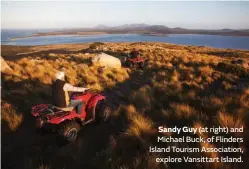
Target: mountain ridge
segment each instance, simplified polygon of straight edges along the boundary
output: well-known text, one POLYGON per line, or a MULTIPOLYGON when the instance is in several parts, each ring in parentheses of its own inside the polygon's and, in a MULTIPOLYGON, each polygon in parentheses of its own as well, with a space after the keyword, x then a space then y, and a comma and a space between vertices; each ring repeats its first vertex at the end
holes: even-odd
POLYGON ((212 31, 249 31, 249 27, 248 29, 235 29, 229 28, 213 29, 200 29, 202 28, 193 29, 181 27, 169 27, 165 25, 161 24, 155 24, 151 25, 149 24, 139 23, 137 24, 126 24, 115 26, 109 26, 104 24, 100 24, 96 26, 88 28, 81 28, 84 29, 98 29, 105 28, 116 29, 125 28, 123 29, 130 28, 154 28, 152 27, 158 28, 171 29, 188 30, 195 30, 212 31))

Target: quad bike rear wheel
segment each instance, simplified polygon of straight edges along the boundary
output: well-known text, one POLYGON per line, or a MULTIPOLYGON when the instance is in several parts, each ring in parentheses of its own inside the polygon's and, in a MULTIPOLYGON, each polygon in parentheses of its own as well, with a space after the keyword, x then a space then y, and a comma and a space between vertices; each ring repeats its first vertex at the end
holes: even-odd
POLYGON ((108 121, 111 113, 111 109, 107 104, 105 100, 103 100, 99 101, 96 105, 95 112, 95 117, 97 122, 101 122, 101 121, 105 122, 108 121))
POLYGON ((78 136, 78 132, 80 129, 80 124, 75 121, 71 121, 64 123, 61 128, 59 132, 59 134, 62 140, 66 142, 73 142, 77 140, 78 136))

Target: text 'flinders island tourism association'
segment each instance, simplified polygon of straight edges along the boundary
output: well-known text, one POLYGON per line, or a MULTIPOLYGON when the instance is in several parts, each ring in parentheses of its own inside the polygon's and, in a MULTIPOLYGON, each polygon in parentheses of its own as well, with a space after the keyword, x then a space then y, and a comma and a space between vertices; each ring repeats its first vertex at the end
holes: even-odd
POLYGON ((233 133, 242 133, 244 129, 243 126, 238 128, 218 127, 201 127, 197 128, 184 126, 184 127, 168 127, 158 126, 158 135, 156 139, 156 144, 149 147, 149 153, 156 153, 160 154, 158 158, 156 158, 156 162, 168 163, 173 162, 224 162, 239 163, 243 162, 242 156, 243 152, 243 148, 235 145, 239 145, 244 142, 242 137, 235 137, 233 133), (165 157, 161 157, 162 155, 165 157))

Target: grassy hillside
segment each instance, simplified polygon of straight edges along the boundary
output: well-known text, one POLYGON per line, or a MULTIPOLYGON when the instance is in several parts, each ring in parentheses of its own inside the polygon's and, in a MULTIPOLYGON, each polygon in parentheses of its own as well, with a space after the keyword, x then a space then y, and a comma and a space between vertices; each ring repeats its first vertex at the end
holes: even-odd
MULTIPOLYGON (((200 169, 218 168, 223 169, 247 168, 249 163, 249 134, 248 130, 249 118, 249 51, 215 49, 206 47, 184 46, 161 43, 106 43, 101 44, 53 45, 48 46, 24 47, 2 46, 2 56, 13 71, 2 72, 2 112, 1 116, 2 128, 2 168, 27 169, 53 169, 57 168, 71 169, 94 168, 109 169, 175 169, 179 168, 200 169), (69 77, 69 82, 75 85, 93 88, 108 96, 108 100, 113 106, 112 123, 97 126, 93 124, 83 128, 80 134, 80 139, 75 143, 60 147, 56 144, 54 135, 41 136, 36 134, 34 128, 34 120, 29 111, 32 105, 51 102, 51 90, 50 86, 54 78, 55 71, 62 67, 66 68, 66 73, 69 77), (148 153, 149 146, 158 144, 155 139, 160 135, 157 131, 158 126, 175 127, 173 126, 206 127, 220 126, 237 127, 244 126, 244 133, 229 133, 227 136, 244 137, 244 144, 226 143, 227 146, 241 147, 244 151, 244 163, 170 163, 166 165, 154 162, 156 157, 177 156, 182 156, 182 154, 148 153), (136 48, 148 62, 143 70, 132 70, 128 68, 117 69, 105 69, 100 73, 97 66, 91 65, 91 58, 101 51, 120 57, 136 48)), ((220 143, 207 144, 191 143, 178 143, 177 147, 221 147, 220 143)), ((220 153, 188 153, 184 155, 214 157, 224 155, 220 153)), ((206 134, 201 136, 206 137, 211 136, 206 134)), ((174 136, 173 132, 168 134, 174 136)), ((170 144, 165 143, 164 147, 170 144)))

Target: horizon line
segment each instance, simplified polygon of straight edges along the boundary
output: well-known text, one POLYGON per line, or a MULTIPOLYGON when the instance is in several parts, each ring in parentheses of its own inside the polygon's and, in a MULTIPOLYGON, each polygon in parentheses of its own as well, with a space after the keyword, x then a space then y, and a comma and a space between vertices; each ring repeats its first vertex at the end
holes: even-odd
MULTIPOLYGON (((114 26, 110 26, 107 24, 96 24, 95 26, 83 27, 53 27, 44 28, 40 27, 34 28, 5 28, 1 27, 1 30, 8 29, 28 29, 32 30, 37 29, 102 29, 100 28, 95 28, 97 27, 101 25, 101 26, 105 26, 110 28, 121 27, 119 26, 130 25, 140 25, 157 26, 164 26, 172 29, 177 28, 179 28, 191 30, 221 30, 225 29, 238 30, 245 30, 249 29, 249 27, 247 28, 239 28, 237 29, 225 27, 224 28, 214 29, 197 28, 187 28, 179 26, 175 27, 171 27, 163 24, 154 24, 138 23, 124 23, 126 24, 121 24, 114 26)), ((107 27, 106 29, 108 29, 107 27)))

